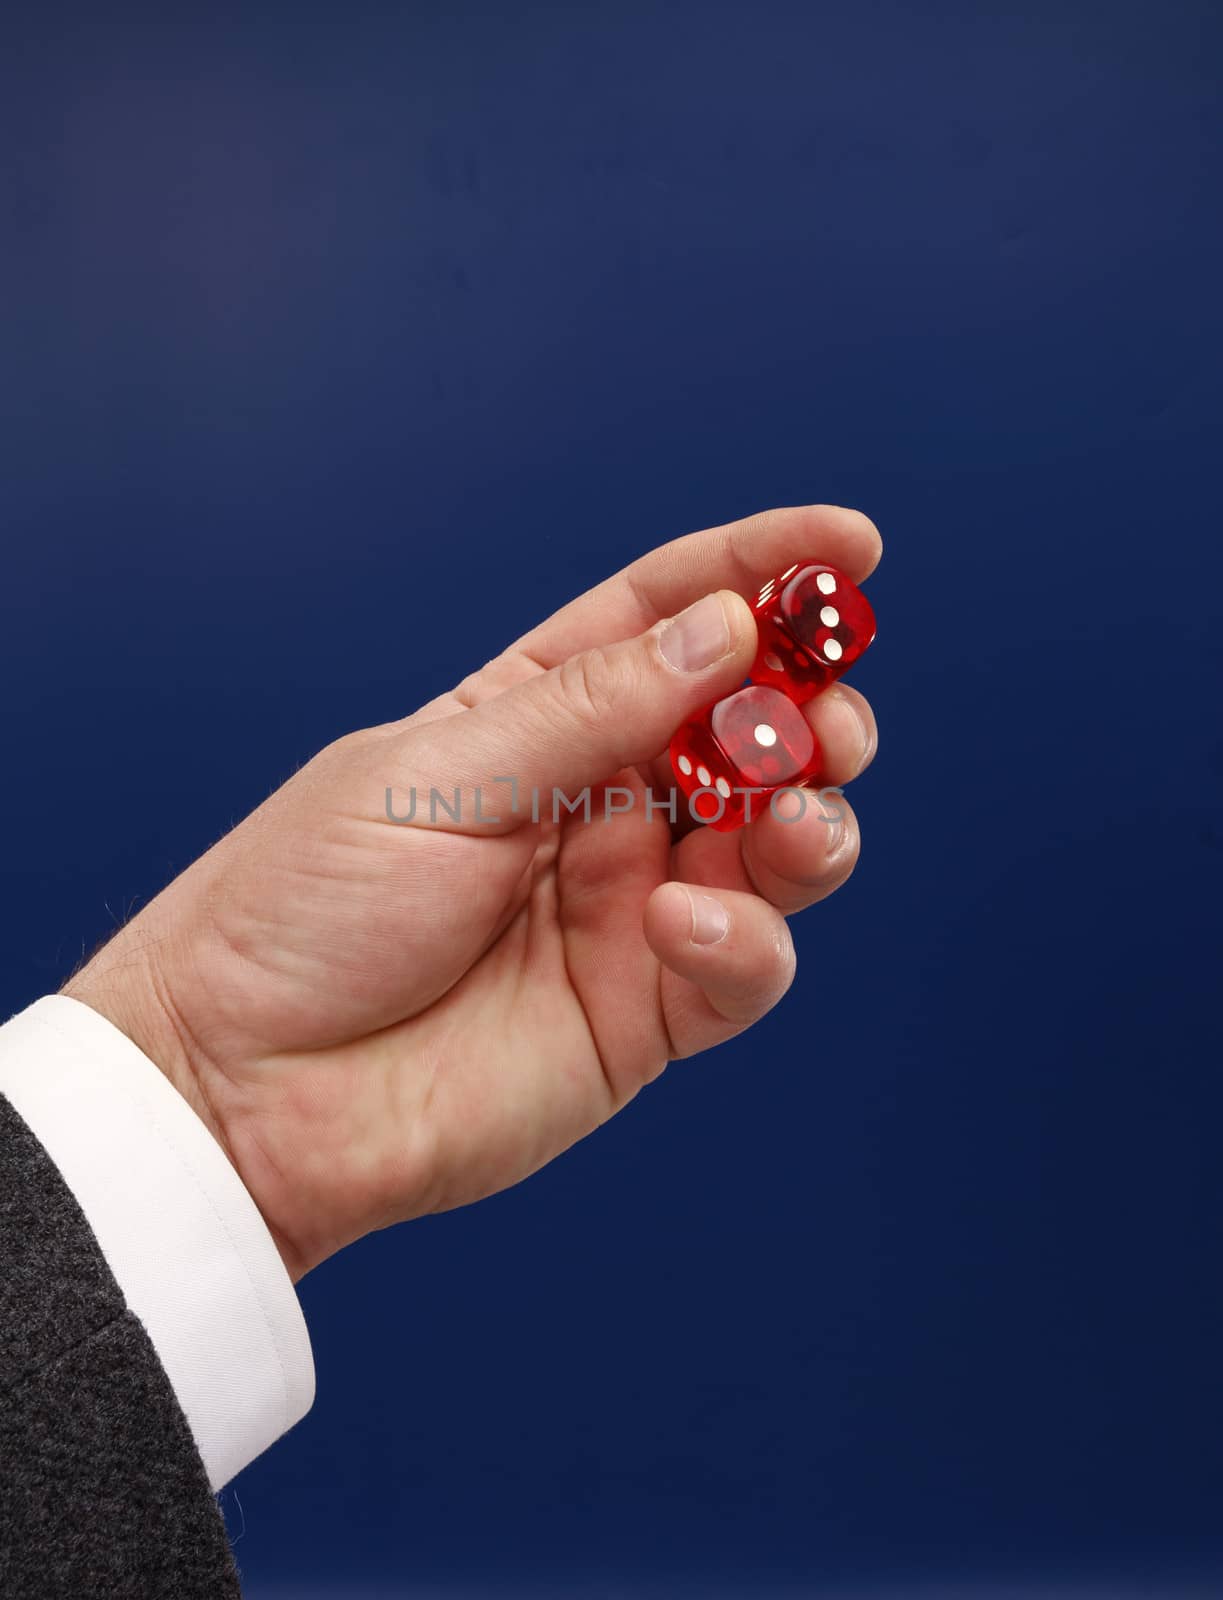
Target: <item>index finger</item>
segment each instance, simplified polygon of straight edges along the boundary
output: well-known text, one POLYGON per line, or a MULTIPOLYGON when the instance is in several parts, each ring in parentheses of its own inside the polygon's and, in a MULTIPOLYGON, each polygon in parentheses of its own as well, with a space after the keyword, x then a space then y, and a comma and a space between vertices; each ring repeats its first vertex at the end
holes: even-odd
POLYGON ((820 560, 838 568, 857 584, 874 570, 882 551, 880 535, 872 520, 859 511, 828 505, 773 509, 721 526, 686 535, 652 551, 566 605, 510 647, 546 670, 584 650, 635 636, 704 595, 727 587, 751 600, 763 582, 797 561, 820 560))

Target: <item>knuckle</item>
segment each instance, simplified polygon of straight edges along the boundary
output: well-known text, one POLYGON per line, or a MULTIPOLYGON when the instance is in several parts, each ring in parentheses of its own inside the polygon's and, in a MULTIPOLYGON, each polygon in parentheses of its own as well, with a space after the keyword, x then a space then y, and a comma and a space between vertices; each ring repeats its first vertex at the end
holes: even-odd
POLYGON ((309 765, 324 766, 331 770, 343 770, 361 764, 378 745, 378 729, 371 727, 353 729, 338 736, 320 751, 309 765))
POLYGON ((618 697, 616 675, 605 652, 597 648, 581 652, 565 661, 558 669, 558 690, 567 713, 584 728, 603 727, 615 709, 618 697))

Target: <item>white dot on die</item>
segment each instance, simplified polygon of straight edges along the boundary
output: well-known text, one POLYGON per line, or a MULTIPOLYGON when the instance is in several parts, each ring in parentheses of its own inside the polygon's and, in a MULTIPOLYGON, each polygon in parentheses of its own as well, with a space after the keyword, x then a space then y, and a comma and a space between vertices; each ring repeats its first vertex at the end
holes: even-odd
POLYGON ((831 628, 837 626, 840 620, 839 613, 835 607, 829 606, 824 606, 820 612, 820 620, 823 625, 831 628))
POLYGON ((685 776, 691 775, 692 769, 692 761, 685 755, 681 755, 678 759, 677 764, 680 772, 685 776))
POLYGON ((771 725, 762 723, 756 726, 754 730, 754 736, 757 743, 764 747, 771 747, 777 742, 777 732, 771 725))
POLYGON ((728 798, 731 793, 731 786, 726 778, 720 776, 716 781, 715 787, 718 793, 724 798, 728 798))
POLYGON ((842 645, 834 638, 830 638, 824 643, 823 652, 830 661, 838 661, 842 655, 842 645))
POLYGON ((776 671, 780 671, 784 668, 781 658, 774 652, 767 652, 764 658, 765 665, 771 670, 776 671))
POLYGON ((836 588, 836 581, 831 573, 826 572, 818 574, 816 581, 819 591, 823 594, 832 594, 836 588))
POLYGON ((698 766, 697 771, 698 782, 706 788, 710 785, 711 777, 709 770, 703 766, 698 766))

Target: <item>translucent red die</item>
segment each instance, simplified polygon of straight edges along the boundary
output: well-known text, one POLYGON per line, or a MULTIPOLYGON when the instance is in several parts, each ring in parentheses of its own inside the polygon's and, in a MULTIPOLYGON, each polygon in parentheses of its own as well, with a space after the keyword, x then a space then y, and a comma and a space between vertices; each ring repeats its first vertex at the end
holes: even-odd
POLYGON ((693 818, 719 831, 729 831, 762 814, 777 789, 800 784, 819 770, 820 749, 805 716, 789 697, 774 687, 753 684, 707 707, 705 711, 681 725, 670 745, 672 766, 693 818))
POLYGON ((796 563, 763 586, 754 604, 759 643, 748 686, 708 707, 678 729, 669 747, 674 772, 693 818, 726 832, 761 814, 778 789, 802 785, 820 773, 821 752, 801 707, 840 677, 868 649, 876 633, 875 614, 862 592, 837 569, 821 562, 796 563))
POLYGON ((842 675, 868 648, 875 636, 876 624, 872 608, 861 590, 834 567, 820 563, 799 563, 764 585, 754 604, 759 643, 756 659, 749 675, 753 683, 774 685, 798 704, 813 697, 842 675))

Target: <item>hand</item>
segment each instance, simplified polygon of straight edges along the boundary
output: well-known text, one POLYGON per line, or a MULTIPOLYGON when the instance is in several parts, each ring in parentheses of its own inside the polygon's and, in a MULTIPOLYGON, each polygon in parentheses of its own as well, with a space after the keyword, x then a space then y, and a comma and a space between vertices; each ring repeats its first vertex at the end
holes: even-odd
MULTIPOLYGON (((860 582, 881 554, 874 524, 855 511, 822 507, 772 511, 660 547, 557 613, 451 691, 404 720, 349 735, 328 747, 168 887, 68 982, 64 991, 110 1018, 154 1060, 212 1129, 259 1207, 294 1278, 369 1229, 476 1200, 526 1177, 622 1107, 668 1063, 729 1039, 763 1015, 789 987, 795 962, 785 917, 840 887, 857 860, 858 826, 843 799, 841 826, 830 826, 815 798, 800 822, 785 822, 768 810, 739 833, 673 829, 664 809, 647 815, 646 790, 672 790, 665 746, 680 721, 741 683, 753 658, 756 629, 743 593, 798 559, 826 559, 860 582), (551 811, 551 793, 607 784, 631 790, 633 806, 606 822, 596 789, 592 821, 551 811), (460 789, 460 819, 428 814, 431 785, 450 801, 460 789), (403 816, 415 787, 418 813, 408 826, 387 819, 386 790, 403 816), (531 787, 541 791, 541 822, 529 820, 531 787), (510 814, 509 776, 518 779, 521 812, 510 814)), ((868 763, 876 745, 873 717, 860 694, 838 686, 806 708, 826 753, 825 783, 844 784, 868 763)))

